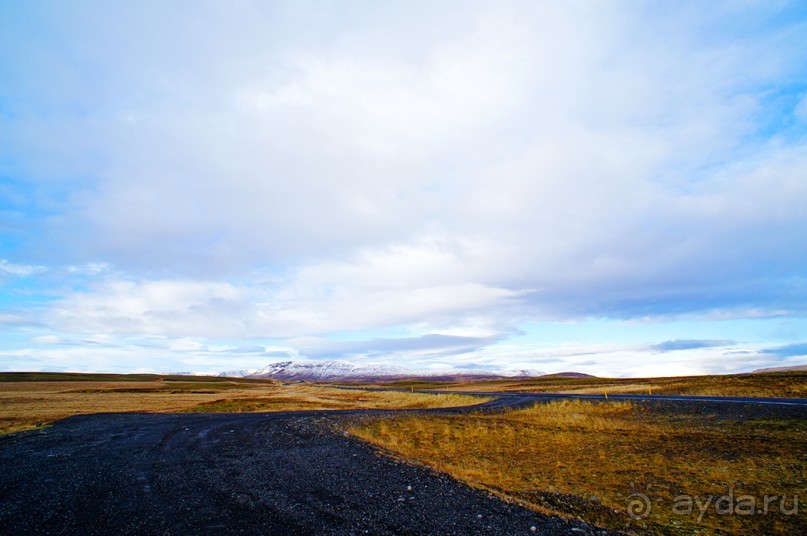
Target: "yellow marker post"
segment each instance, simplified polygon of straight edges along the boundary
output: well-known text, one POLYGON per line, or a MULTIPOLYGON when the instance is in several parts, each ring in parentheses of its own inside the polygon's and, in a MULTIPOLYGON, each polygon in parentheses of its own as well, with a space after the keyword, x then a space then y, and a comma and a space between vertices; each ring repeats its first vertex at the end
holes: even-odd
POLYGON ((604 393, 606 401, 608 399, 607 388, 604 388, 604 393))

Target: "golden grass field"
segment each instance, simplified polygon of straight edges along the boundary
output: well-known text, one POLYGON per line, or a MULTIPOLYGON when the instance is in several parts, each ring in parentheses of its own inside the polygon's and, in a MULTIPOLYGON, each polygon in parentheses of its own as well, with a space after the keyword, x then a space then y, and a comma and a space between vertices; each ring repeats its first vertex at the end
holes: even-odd
MULTIPOLYGON (((807 506, 797 515, 781 515, 779 499, 769 504, 769 514, 761 515, 765 495, 786 496, 785 511, 793 506, 794 494, 806 499, 807 425, 804 420, 723 420, 715 416, 665 414, 628 402, 557 401, 507 413, 441 416, 421 415, 375 420, 352 428, 351 433, 395 455, 433 467, 473 486, 480 487, 543 512, 576 517, 597 525, 618 530, 635 530, 642 534, 688 535, 693 534, 801 534, 807 524, 807 506), (756 498, 755 515, 719 515, 713 507, 707 508, 700 520, 696 498, 703 506, 709 494, 718 497, 731 491, 736 499, 746 494, 756 498), (626 511, 630 500, 642 498, 629 495, 643 492, 652 502, 652 512, 646 519, 632 519, 626 511), (688 515, 683 494, 691 494, 692 515, 688 515)), ((738 512, 747 513, 749 503, 745 499, 738 512)), ((728 503, 726 499, 718 511, 725 513, 728 503)))
POLYGON ((22 375, 0 374, 0 433, 9 433, 37 427, 72 415, 105 412, 198 412, 279 411, 318 409, 363 409, 424 408, 472 405, 484 402, 482 398, 463 395, 442 395, 394 392, 369 392, 299 384, 285 384, 269 380, 250 380, 177 376, 165 377, 146 375, 128 377, 124 375, 22 375))
POLYGON ((411 380, 374 384, 379 386, 421 389, 449 389, 454 391, 511 392, 552 392, 572 394, 602 394, 606 389, 609 394, 639 394, 713 396, 792 398, 807 398, 807 372, 778 372, 774 373, 652 378, 633 379, 617 378, 580 378, 542 377, 527 379, 509 379, 463 382, 434 382, 411 380))

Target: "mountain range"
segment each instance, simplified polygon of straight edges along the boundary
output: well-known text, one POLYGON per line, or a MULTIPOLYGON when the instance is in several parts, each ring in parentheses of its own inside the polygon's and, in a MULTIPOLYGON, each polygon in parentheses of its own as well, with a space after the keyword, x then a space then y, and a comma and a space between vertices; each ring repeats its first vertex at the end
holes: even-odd
POLYGON ((463 378, 500 378, 532 377, 543 376, 543 372, 530 369, 515 370, 511 369, 477 369, 469 370, 455 369, 433 370, 413 370, 391 365, 374 364, 358 365, 345 361, 317 361, 316 362, 296 361, 287 361, 272 363, 261 369, 235 370, 222 372, 218 376, 256 378, 268 378, 286 380, 365 380, 415 378, 426 378, 435 380, 463 378))

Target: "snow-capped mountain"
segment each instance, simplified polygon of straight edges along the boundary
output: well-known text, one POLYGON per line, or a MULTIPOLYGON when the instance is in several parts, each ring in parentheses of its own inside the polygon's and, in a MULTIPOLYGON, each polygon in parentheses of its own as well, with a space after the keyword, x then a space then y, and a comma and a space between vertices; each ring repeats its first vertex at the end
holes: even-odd
POLYGON ((263 378, 319 380, 332 379, 375 377, 394 377, 407 375, 407 371, 403 368, 386 365, 374 365, 358 366, 346 361, 323 361, 317 362, 285 361, 270 364, 248 376, 250 377, 263 378))
POLYGON ((494 371, 493 374, 495 375, 507 377, 536 377, 545 375, 544 372, 533 369, 504 369, 502 370, 494 371))
POLYGON ((240 370, 235 370, 225 371, 218 374, 218 376, 223 377, 246 377, 258 372, 259 369, 242 369, 240 370))
POLYGON ((345 361, 287 361, 272 363, 261 369, 254 371, 232 371, 222 372, 219 376, 262 378, 270 378, 286 380, 333 380, 356 379, 399 378, 415 377, 428 378, 448 378, 469 376, 478 377, 532 377, 544 375, 540 371, 524 369, 520 370, 472 370, 454 369, 432 370, 413 370, 391 365, 375 364, 358 365, 345 361))

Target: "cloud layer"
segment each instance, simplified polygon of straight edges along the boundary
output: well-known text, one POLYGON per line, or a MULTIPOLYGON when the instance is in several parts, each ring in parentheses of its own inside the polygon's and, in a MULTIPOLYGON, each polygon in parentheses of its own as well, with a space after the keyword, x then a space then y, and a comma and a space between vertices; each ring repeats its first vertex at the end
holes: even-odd
MULTIPOLYGON (((807 83, 807 17, 798 2, 681 2, 668 6, 630 2, 574 3, 507 1, 455 3, 201 3, 190 13, 175 4, 84 2, 69 8, 57 2, 0 8, 0 71, 5 72, 0 97, 0 225, 8 237, 0 250, 0 277, 9 297, 3 304, 8 325, 46 326, 32 335, 78 340, 85 336, 190 338, 201 341, 266 340, 300 354, 304 338, 365 341, 353 353, 370 354, 377 340, 435 340, 428 337, 469 337, 492 353, 527 322, 670 319, 685 316, 804 318, 807 299, 807 83)), ((488 358, 448 344, 458 364, 488 358)), ((769 343, 800 344, 806 332, 769 343)), ((624 366, 608 368, 605 353, 598 370, 620 372, 624 366)), ((717 323, 711 339, 726 342, 717 323)), ((412 346, 410 361, 426 359, 412 346)), ((15 338, 16 351, 32 350, 15 338)), ((311 358, 327 355, 309 347, 311 358)), ((137 368, 136 358, 119 358, 137 368)))

